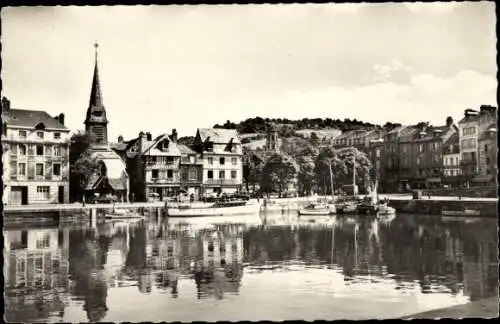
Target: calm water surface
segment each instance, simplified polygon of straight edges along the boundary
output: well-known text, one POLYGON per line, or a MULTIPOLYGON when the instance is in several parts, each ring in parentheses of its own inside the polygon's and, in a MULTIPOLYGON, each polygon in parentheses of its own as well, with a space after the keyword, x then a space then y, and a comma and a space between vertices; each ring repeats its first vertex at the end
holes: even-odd
POLYGON ((5 289, 6 319, 13 322, 162 321, 272 320, 357 319, 394 318, 498 295, 497 224, 495 219, 443 219, 437 216, 399 215, 394 219, 382 221, 364 217, 300 217, 291 213, 227 218, 165 219, 153 216, 138 222, 108 222, 95 225, 61 225, 52 227, 5 229, 5 289))

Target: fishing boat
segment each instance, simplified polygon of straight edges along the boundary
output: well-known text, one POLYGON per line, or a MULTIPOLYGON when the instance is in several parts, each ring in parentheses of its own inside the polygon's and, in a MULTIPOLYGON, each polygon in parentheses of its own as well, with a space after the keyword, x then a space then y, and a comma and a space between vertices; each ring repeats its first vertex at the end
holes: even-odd
POLYGON ((105 212, 105 218, 108 219, 116 219, 120 220, 121 219, 144 219, 144 216, 138 214, 130 211, 131 210, 125 209, 117 209, 113 208, 113 209, 114 210, 105 212))
POLYGON ((384 203, 379 203, 378 208, 377 215, 382 216, 395 215, 396 213, 396 212, 395 208, 388 206, 386 202, 382 202, 384 203))
POLYGON ((310 216, 319 215, 332 215, 336 213, 336 208, 334 202, 333 178, 331 163, 329 163, 330 182, 332 199, 330 201, 325 197, 324 201, 319 200, 308 205, 303 208, 299 209, 299 215, 312 215, 310 216))
POLYGON ((237 200, 233 201, 215 202, 209 206, 190 205, 174 206, 170 206, 167 204, 165 208, 168 216, 175 217, 211 216, 228 216, 232 215, 255 214, 260 211, 260 203, 255 200, 237 200))
POLYGON ((303 208, 299 209, 299 215, 330 215, 335 214, 336 210, 334 204, 331 204, 314 202, 310 204, 303 208))
POLYGON ((480 211, 478 210, 463 208, 464 209, 456 210, 442 210, 442 216, 460 216, 465 217, 476 216, 480 216, 480 211))

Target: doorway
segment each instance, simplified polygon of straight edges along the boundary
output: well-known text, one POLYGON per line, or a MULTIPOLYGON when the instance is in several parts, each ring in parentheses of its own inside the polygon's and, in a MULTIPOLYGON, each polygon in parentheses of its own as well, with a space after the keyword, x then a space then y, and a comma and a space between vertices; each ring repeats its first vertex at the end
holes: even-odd
POLYGON ((11 186, 10 203, 12 205, 27 205, 28 203, 28 188, 25 186, 13 186, 12 188, 11 186))
POLYGON ((62 204, 63 202, 64 204, 64 186, 59 186, 58 189, 58 203, 62 204))

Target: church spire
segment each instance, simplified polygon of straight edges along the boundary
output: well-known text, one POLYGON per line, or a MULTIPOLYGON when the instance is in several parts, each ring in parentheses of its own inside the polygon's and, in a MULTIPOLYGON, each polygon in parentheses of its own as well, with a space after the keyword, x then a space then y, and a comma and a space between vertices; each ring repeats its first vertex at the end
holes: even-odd
POLYGON ((86 115, 85 124, 85 128, 87 132, 94 135, 95 139, 95 144, 107 144, 107 127, 108 121, 106 115, 106 111, 103 103, 98 70, 98 59, 97 54, 98 44, 94 43, 95 51, 95 64, 90 97, 89 104, 86 115))
POLYGON ((103 107, 102 96, 100 85, 98 69, 98 44, 97 41, 94 45, 95 49, 95 63, 93 79, 89 106, 94 106, 103 107))

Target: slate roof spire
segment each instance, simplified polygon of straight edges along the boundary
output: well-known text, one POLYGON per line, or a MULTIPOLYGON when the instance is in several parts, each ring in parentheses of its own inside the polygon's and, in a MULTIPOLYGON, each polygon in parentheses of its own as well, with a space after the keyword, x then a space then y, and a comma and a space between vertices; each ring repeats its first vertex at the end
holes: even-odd
POLYGON ((102 96, 99 78, 98 65, 98 43, 94 43, 95 51, 95 63, 93 79, 91 92, 89 106, 103 107, 102 96))

